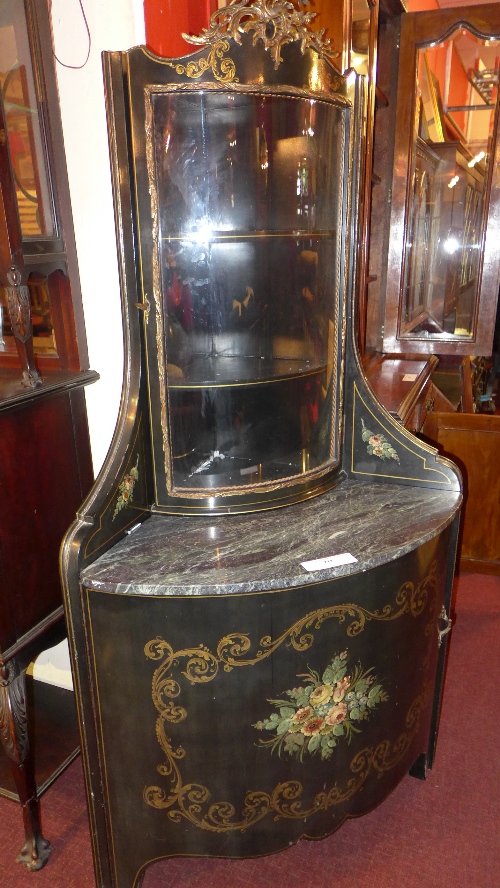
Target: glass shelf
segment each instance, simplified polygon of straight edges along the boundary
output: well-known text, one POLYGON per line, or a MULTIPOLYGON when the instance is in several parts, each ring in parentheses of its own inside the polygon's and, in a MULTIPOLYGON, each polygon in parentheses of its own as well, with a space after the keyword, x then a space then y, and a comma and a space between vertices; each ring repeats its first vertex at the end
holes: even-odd
POLYGON ((302 378, 326 371, 326 367, 311 366, 308 361, 285 358, 277 358, 271 361, 263 358, 234 356, 220 357, 200 357, 193 360, 183 377, 176 380, 175 368, 167 369, 169 373, 169 389, 176 390, 229 387, 243 387, 270 384, 295 378, 302 378))
POLYGON ((189 387, 169 386, 170 431, 175 485, 191 487, 247 485, 289 478, 313 469, 328 461, 330 436, 328 422, 327 369, 323 367, 286 377, 255 379, 244 384, 201 385, 189 387))

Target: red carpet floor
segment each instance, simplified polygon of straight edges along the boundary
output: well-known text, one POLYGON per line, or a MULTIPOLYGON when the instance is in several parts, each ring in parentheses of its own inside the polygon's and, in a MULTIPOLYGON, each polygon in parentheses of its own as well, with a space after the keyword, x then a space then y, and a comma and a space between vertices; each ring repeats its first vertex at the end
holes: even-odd
MULTIPOLYGON (((500 747, 498 736, 500 721, 500 578, 465 574, 456 583, 456 620, 452 635, 436 762, 425 783, 407 776, 393 793, 376 811, 358 820, 347 822, 336 834, 321 842, 302 842, 282 854, 257 860, 239 861, 188 859, 163 861, 147 871, 142 888, 268 888, 272 886, 291 888, 484 888, 500 888, 500 747)), ((42 798, 44 832, 54 848, 49 864, 37 874, 24 871, 14 861, 22 841, 19 806, 0 798, 0 888, 95 888, 80 762, 78 758, 42 798)))

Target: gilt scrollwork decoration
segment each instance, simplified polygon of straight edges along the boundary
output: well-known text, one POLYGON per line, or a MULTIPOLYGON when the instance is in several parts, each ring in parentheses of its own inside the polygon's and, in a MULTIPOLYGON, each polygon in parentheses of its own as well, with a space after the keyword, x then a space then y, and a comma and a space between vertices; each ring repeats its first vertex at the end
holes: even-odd
MULTIPOLYGON (((433 561, 425 578, 416 585, 410 580, 401 585, 396 594, 394 604, 387 603, 383 608, 372 611, 356 604, 343 604, 314 610, 297 621, 276 639, 266 636, 261 638, 257 649, 252 656, 247 656, 253 645, 248 635, 235 633, 225 636, 220 641, 214 654, 205 646, 175 652, 168 642, 160 638, 150 641, 145 647, 145 655, 152 660, 164 660, 163 665, 157 670, 153 684, 153 701, 161 703, 162 692, 171 688, 170 679, 164 683, 164 677, 173 665, 177 665, 181 659, 188 659, 182 674, 192 684, 210 682, 217 676, 220 666, 228 673, 235 667, 253 666, 271 655, 285 642, 299 652, 307 651, 314 643, 313 631, 318 631, 326 620, 336 619, 341 623, 348 621, 346 631, 347 637, 354 637, 362 632, 369 621, 390 621, 398 619, 409 612, 415 619, 424 611, 431 591, 435 591, 437 586, 437 562, 433 561)), ((174 682, 176 692, 179 686, 174 682)))
POLYGON ((191 79, 198 79, 208 71, 211 71, 215 79, 222 83, 230 83, 239 80, 236 77, 236 68, 232 59, 224 54, 229 50, 229 44, 228 40, 218 40, 209 52, 207 57, 203 57, 197 61, 191 60, 185 65, 179 62, 164 62, 170 67, 174 68, 177 74, 186 76, 191 79))
MULTIPOLYGON (((210 19, 209 27, 203 30, 201 36, 183 35, 184 39, 191 44, 202 46, 213 43, 227 36, 241 44, 241 34, 253 32, 253 41, 254 45, 260 40, 264 43, 265 49, 270 51, 276 70, 282 61, 281 48, 286 44, 300 40, 302 53, 309 48, 315 50, 320 54, 331 58, 339 56, 330 45, 330 40, 325 37, 325 29, 316 32, 309 30, 309 25, 316 16, 315 12, 299 10, 288 0, 234 0, 229 5, 213 13, 210 19)), ((298 6, 308 10, 311 6, 310 0, 297 0, 298 6)))
POLYGON ((407 614, 415 618, 422 614, 430 600, 431 606, 435 599, 432 593, 436 590, 436 561, 420 584, 406 582, 398 590, 393 603, 372 611, 354 604, 339 605, 315 610, 296 622, 277 638, 262 637, 255 651, 249 635, 234 633, 223 637, 213 652, 206 646, 176 650, 164 639, 157 637, 145 645, 145 656, 154 661, 162 661, 153 674, 152 699, 157 711, 156 736, 166 759, 156 770, 169 781, 169 789, 153 785, 145 787, 143 795, 145 802, 154 808, 166 810, 170 820, 178 824, 185 818, 198 828, 216 832, 245 830, 268 815, 291 819, 306 818, 347 800, 359 791, 373 770, 381 774, 396 766, 409 748, 419 728, 421 716, 428 701, 428 687, 414 700, 406 716, 405 729, 395 741, 384 740, 375 747, 367 747, 356 754, 350 764, 351 774, 344 787, 334 786, 307 800, 303 785, 295 780, 280 783, 272 792, 252 791, 246 793, 239 815, 233 804, 225 801, 210 803, 211 791, 201 784, 184 782, 180 764, 187 756, 182 746, 175 747, 167 733, 168 724, 179 724, 188 717, 187 709, 179 702, 182 687, 172 671, 184 662, 181 673, 192 685, 208 683, 214 680, 221 670, 229 672, 238 667, 256 666, 284 644, 298 651, 307 651, 314 644, 314 634, 326 620, 333 619, 346 624, 347 637, 353 637, 362 632, 369 621, 393 621, 407 614))
POLYGON ((307 791, 299 780, 291 780, 278 784, 271 792, 259 791, 248 791, 245 796, 239 815, 234 805, 226 801, 210 803, 211 794, 208 788, 200 784, 183 782, 178 762, 186 756, 183 748, 173 749, 161 723, 157 732, 158 739, 167 756, 167 761, 157 769, 161 775, 170 778, 171 788, 169 792, 157 786, 145 787, 143 800, 154 809, 167 810, 167 817, 174 823, 180 823, 183 819, 202 829, 213 832, 245 831, 269 815, 274 815, 274 819, 303 820, 347 801, 360 791, 372 772, 380 775, 394 768, 401 760, 409 748, 420 727, 421 718, 428 702, 429 690, 427 684, 420 695, 412 703, 405 718, 405 730, 398 735, 395 741, 385 739, 373 747, 368 746, 356 753, 350 763, 349 769, 351 773, 344 786, 334 785, 307 798, 307 791))

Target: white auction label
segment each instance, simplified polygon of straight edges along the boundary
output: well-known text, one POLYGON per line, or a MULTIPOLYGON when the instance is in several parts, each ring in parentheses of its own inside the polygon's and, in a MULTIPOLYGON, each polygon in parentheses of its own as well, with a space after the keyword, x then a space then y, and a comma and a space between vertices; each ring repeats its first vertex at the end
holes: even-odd
POLYGON ((318 559, 306 562, 302 562, 301 565, 303 567, 308 571, 320 570, 357 562, 357 560, 351 553, 344 553, 342 554, 336 555, 325 558, 318 559))
POLYGON ((410 374, 405 374, 403 377, 403 381, 406 382, 414 382, 417 378, 417 374, 413 374, 409 373, 410 374))

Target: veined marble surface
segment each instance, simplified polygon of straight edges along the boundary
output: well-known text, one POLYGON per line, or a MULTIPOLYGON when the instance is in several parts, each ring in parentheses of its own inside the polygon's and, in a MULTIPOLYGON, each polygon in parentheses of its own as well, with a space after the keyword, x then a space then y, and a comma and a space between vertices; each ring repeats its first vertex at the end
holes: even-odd
POLYGON ((434 537, 451 522, 462 500, 459 493, 405 486, 346 481, 338 487, 309 501, 277 509, 248 514, 217 516, 176 516, 154 515, 81 573, 83 582, 90 589, 129 594, 169 596, 240 594, 294 587, 360 572, 397 558, 434 537), (336 567, 308 572, 300 563, 350 553, 358 562, 336 567))

